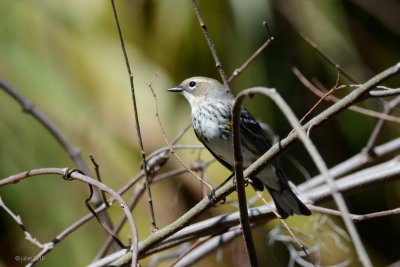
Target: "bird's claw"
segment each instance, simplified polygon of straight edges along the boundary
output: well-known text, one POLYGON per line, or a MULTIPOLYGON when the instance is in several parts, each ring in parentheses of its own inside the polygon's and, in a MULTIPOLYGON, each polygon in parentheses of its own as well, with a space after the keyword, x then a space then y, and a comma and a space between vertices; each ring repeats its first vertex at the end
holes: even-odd
MULTIPOLYGON (((214 188, 209 192, 208 197, 209 201, 211 202, 214 207, 218 204, 218 199, 216 197, 216 190, 219 188, 214 188)), ((225 197, 221 200, 221 204, 224 204, 226 202, 226 198, 225 197)))

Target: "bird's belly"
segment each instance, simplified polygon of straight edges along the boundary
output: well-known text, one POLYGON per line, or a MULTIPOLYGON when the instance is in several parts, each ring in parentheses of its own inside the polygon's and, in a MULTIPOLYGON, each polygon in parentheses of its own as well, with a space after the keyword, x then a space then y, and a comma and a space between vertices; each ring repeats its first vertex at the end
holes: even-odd
POLYGON ((233 150, 232 146, 231 139, 227 140, 218 136, 217 137, 209 139, 209 144, 206 145, 212 150, 212 152, 221 158, 227 163, 233 166, 234 159, 233 156, 233 150))
MULTIPOLYGON (((206 143, 207 147, 212 150, 212 152, 224 161, 233 167, 234 165, 234 160, 232 144, 231 138, 227 139, 222 138, 218 135, 208 135, 206 143)), ((257 176, 263 183, 276 190, 280 190, 281 186, 275 172, 275 168, 271 165, 267 165, 267 166, 263 168, 257 176)), ((258 159, 258 156, 254 154, 242 145, 241 149, 243 160, 243 168, 245 169, 248 167, 258 159)))
MULTIPOLYGON (((232 166, 234 165, 234 159, 232 141, 230 137, 226 139, 220 136, 214 136, 208 136, 207 141, 206 143, 208 148, 212 150, 212 152, 221 158, 232 166)), ((241 149, 243 160, 243 167, 246 168, 251 165, 254 161, 258 159, 258 156, 253 154, 247 149, 242 145, 241 144, 241 149)))

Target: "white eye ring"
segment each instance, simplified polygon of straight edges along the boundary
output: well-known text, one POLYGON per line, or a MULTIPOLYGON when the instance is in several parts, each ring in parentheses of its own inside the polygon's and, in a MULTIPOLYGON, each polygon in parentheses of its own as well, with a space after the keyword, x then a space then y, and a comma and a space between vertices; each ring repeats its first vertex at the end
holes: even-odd
POLYGON ((195 81, 190 81, 189 83, 189 87, 190 89, 194 89, 197 85, 195 81))

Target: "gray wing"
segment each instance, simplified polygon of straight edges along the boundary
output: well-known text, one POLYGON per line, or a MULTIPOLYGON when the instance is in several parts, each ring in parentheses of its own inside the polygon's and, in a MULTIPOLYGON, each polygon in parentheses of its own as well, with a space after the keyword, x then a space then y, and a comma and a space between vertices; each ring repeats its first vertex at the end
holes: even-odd
POLYGON ((263 130, 258 122, 254 118, 247 109, 242 107, 240 114, 240 126, 241 142, 245 147, 259 157, 271 148, 271 144, 263 130))

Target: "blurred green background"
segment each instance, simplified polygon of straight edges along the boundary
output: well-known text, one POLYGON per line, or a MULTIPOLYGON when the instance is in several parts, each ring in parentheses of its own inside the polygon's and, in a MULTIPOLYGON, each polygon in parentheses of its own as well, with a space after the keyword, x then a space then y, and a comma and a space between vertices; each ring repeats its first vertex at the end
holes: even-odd
MULTIPOLYGON (((48 0, 26 1, 0 1, 0 78, 13 86, 53 120, 74 145, 79 146, 87 163, 89 154, 93 154, 99 164, 104 182, 116 190, 139 171, 140 157, 135 131, 129 82, 109 1, 58 1, 48 0)), ((275 39, 270 47, 241 75, 231 85, 235 92, 257 85, 275 87, 300 118, 317 101, 317 97, 308 92, 292 74, 292 67, 296 66, 308 77, 315 77, 329 89, 335 84, 337 73, 300 38, 300 32, 308 36, 360 83, 400 60, 400 3, 394 0, 374 1, 305 0, 275 1, 256 0, 248 1, 223 1, 201 0, 199 5, 226 71, 231 74, 269 37, 261 22, 267 22, 275 39)), ((189 106, 183 98, 165 91, 185 78, 200 75, 220 79, 189 0, 163 1, 117 1, 117 7, 133 71, 144 144, 147 153, 165 145, 155 115, 154 101, 147 85, 157 75, 153 83, 158 98, 160 115, 170 141, 190 119, 189 106)), ((5 203, 24 220, 26 227, 42 242, 48 241, 87 212, 84 203, 88 190, 77 182, 67 182, 57 177, 45 176, 32 178, 20 183, 0 188, 0 193, 5 203)), ((5 92, 0 92, 0 178, 31 169, 43 167, 75 167, 51 135, 34 119, 22 112, 21 108, 5 92)), ((329 166, 333 166, 360 151, 366 143, 377 119, 346 111, 316 132, 313 139, 329 166)), ((158 225, 164 226, 189 209, 201 196, 199 183, 186 175, 164 181, 152 187, 158 225)), ((92 221, 59 244, 38 266, 81 266, 90 262, 101 245, 105 233, 96 221, 92 221)), ((399 259, 400 221, 396 216, 359 223, 358 229, 376 266, 384 266, 399 259)), ((22 232, 2 209, 0 213, 0 266, 19 266, 25 263, 16 261, 14 256, 33 256, 39 251, 24 240, 22 232)), ((399 184, 395 183, 359 193, 345 198, 352 213, 361 214, 399 207, 399 184)), ((283 138, 291 129, 282 115, 266 98, 258 97, 244 103, 258 119, 267 123, 283 138)), ((216 253, 196 266, 243 266, 242 240, 238 240, 224 248, 223 261, 219 261, 216 253)), ((344 253, 327 241, 323 264, 337 264, 344 259, 352 258, 351 266, 360 266, 353 252, 344 253)), ((151 232, 146 202, 142 201, 133 213, 142 239, 151 232)), ((313 176, 318 172, 300 144, 290 148, 290 152, 313 176)), ((279 249, 266 246, 265 236, 257 241, 261 261, 267 263, 279 249)), ((208 177, 215 185, 229 173, 217 164, 212 164, 208 177)), ((296 183, 304 181, 304 177, 284 158, 281 163, 296 183)), ((388 123, 380 142, 399 136, 399 125, 388 123)), ((364 107, 381 110, 384 102, 377 100, 363 102, 364 107)), ((199 144, 190 130, 182 140, 183 144, 199 144)), ((198 152, 180 152, 189 163, 198 157, 198 152)), ((228 206, 213 209, 209 215, 236 210, 228 206)), ((295 218, 290 221, 299 228, 307 219, 295 218)), ((122 213, 115 207, 110 213, 115 221, 122 213)), ((180 165, 172 158, 168 164, 169 170, 180 165)), ((279 266, 288 260, 282 255, 274 264, 279 266)), ((393 78, 387 85, 398 86, 400 78, 393 78)), ((315 235, 317 230, 306 227, 310 234, 315 235)), ((122 238, 126 243, 129 237, 127 230, 122 238)), ((210 155, 203 151, 202 158, 209 159, 210 155)))

